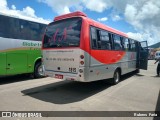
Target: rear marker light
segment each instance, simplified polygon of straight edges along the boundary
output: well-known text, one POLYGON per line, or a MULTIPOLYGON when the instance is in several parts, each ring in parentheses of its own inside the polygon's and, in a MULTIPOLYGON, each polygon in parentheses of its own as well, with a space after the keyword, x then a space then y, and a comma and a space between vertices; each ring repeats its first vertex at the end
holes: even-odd
POLYGON ((83 70, 81 69, 78 70, 80 71, 78 72, 83 73, 83 70))

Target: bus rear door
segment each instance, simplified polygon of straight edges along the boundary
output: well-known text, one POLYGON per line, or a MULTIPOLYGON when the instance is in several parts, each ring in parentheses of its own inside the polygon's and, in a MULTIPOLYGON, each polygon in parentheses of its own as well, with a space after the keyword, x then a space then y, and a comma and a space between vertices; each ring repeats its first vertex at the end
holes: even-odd
POLYGON ((147 70, 148 64, 148 46, 147 41, 142 41, 139 46, 139 69, 147 70))

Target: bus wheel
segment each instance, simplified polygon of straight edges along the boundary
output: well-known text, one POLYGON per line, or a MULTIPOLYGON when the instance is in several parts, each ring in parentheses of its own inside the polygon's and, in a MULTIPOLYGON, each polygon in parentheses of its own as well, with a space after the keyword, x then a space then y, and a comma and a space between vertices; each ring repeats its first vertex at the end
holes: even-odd
POLYGON ((136 68, 135 73, 140 73, 140 71, 141 70, 137 69, 136 68))
POLYGON ((36 63, 34 71, 34 78, 39 78, 43 77, 43 70, 41 62, 37 62, 39 63, 36 63))
POLYGON ((117 69, 114 73, 112 81, 112 84, 115 85, 119 83, 120 79, 120 73, 117 69))

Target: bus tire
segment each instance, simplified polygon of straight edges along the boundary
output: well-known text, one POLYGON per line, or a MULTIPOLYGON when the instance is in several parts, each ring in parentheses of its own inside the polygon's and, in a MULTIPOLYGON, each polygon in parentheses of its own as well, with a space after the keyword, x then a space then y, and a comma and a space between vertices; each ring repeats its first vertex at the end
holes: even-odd
POLYGON ((34 72, 34 78, 42 78, 43 76, 43 71, 41 62, 37 62, 35 65, 34 72))
POLYGON ((141 70, 137 69, 135 71, 136 75, 138 73, 140 73, 140 71, 141 70))
POLYGON ((120 80, 120 72, 117 68, 117 71, 116 69, 113 75, 112 82, 113 86, 114 85, 118 84, 120 80))

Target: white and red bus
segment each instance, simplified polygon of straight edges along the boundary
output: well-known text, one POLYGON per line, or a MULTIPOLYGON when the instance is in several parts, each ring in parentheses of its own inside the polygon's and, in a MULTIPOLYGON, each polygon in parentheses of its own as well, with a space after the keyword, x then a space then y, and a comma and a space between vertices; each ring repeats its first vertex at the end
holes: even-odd
POLYGON ((147 44, 146 40, 143 44, 135 40, 129 38, 126 34, 119 31, 97 22, 87 17, 84 13, 78 11, 71 13, 55 17, 54 22, 50 23, 47 27, 44 36, 42 44, 43 62, 44 67, 45 75, 59 79, 80 81, 83 82, 88 82, 105 79, 113 78, 113 84, 117 84, 120 80, 120 76, 127 73, 141 69, 147 69, 148 57, 148 51, 142 47, 147 48, 147 44))

